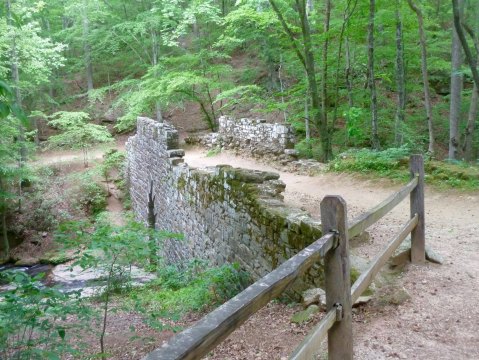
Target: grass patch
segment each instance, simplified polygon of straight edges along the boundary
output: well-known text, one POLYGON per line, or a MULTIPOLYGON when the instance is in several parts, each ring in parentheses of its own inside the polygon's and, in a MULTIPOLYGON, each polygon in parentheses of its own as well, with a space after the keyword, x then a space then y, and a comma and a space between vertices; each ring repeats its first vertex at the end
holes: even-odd
POLYGON ((204 261, 194 260, 181 268, 174 266, 167 266, 160 270, 159 277, 144 287, 133 289, 127 301, 142 309, 150 314, 154 314, 159 317, 177 319, 190 312, 203 311, 208 308, 223 303, 243 290, 250 282, 250 277, 246 272, 242 271, 237 263, 213 267, 208 266, 204 261))
POLYGON ((219 155, 221 152, 221 147, 217 146, 208 150, 206 154, 206 157, 213 157, 219 155))
MULTIPOLYGON (((368 149, 359 149, 350 150, 339 155, 330 164, 329 171, 342 172, 358 173, 373 177, 389 178, 395 181, 406 182, 410 179, 409 166, 409 156, 411 152, 406 146, 398 148, 392 148, 382 151, 375 151, 368 149)), ((479 189, 479 167, 474 165, 458 161, 453 162, 432 160, 425 157, 425 180, 427 184, 439 189, 451 189, 451 188, 468 191, 479 189)))

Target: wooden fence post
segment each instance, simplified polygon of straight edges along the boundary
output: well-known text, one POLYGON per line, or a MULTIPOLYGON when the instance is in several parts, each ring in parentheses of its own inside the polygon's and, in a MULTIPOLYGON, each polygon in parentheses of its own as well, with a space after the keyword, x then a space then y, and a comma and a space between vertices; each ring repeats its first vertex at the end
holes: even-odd
POLYGON ((411 219, 416 213, 418 216, 418 223, 411 233, 411 262, 414 264, 420 264, 425 262, 425 227, 424 194, 424 168, 422 155, 412 155, 410 158, 410 169, 412 178, 418 174, 418 183, 415 189, 410 193, 410 207, 411 219))
POLYGON ((346 202, 339 196, 326 196, 322 201, 320 206, 322 227, 323 234, 333 231, 337 232, 336 247, 330 250, 325 257, 325 286, 328 311, 334 307, 337 307, 338 320, 331 328, 328 332, 328 360, 348 360, 353 359, 352 314, 349 254, 347 214, 346 202))

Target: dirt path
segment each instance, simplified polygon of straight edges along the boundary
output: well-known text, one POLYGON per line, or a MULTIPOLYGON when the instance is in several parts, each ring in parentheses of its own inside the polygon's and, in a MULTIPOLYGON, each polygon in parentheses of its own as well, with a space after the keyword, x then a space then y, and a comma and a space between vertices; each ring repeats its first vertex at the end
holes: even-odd
MULTIPOLYGON (((56 150, 52 151, 39 152, 36 159, 32 164, 39 165, 58 165, 64 167, 68 173, 77 172, 82 172, 88 169, 84 167, 84 162, 82 150, 56 150)), ((108 211, 111 221, 116 225, 124 225, 123 211, 124 211, 122 203, 120 199, 121 195, 114 183, 107 184, 104 184, 108 192, 106 211, 108 211)), ((124 150, 127 136, 121 136, 116 139, 115 144, 102 145, 94 147, 88 151, 88 161, 90 166, 99 161, 101 162, 106 151, 112 148, 119 150, 124 150)))
MULTIPOLYGON (((384 359, 391 358, 414 359, 479 359, 479 193, 438 192, 426 188, 426 243, 446 260, 443 265, 408 266, 394 282, 394 288, 403 288, 410 296, 409 300, 399 305, 394 305, 375 299, 362 310, 360 316, 355 316, 354 333, 355 359, 384 359)), ((185 160, 190 166, 199 167, 227 164, 240 167, 278 172, 286 184, 285 201, 288 205, 305 209, 318 218, 320 201, 326 195, 340 195, 346 200, 350 219, 379 203, 398 188, 387 181, 367 181, 343 174, 323 173, 314 177, 304 176, 278 171, 267 165, 225 153, 212 157, 206 157, 204 151, 196 149, 187 150, 185 160)), ((372 258, 401 226, 408 217, 409 206, 407 201, 370 229, 372 238, 356 250, 363 256, 372 258)), ((230 336, 229 346, 233 346, 236 340, 230 336)), ((245 358, 238 354, 230 358, 240 359, 245 358)))

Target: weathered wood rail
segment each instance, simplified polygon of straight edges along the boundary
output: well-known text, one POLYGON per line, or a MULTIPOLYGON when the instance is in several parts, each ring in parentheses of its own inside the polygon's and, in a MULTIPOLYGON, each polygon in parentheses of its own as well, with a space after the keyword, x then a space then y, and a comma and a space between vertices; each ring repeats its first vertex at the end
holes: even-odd
POLYGON ((406 237, 411 233, 411 261, 416 264, 425 262, 424 191, 424 173, 422 155, 412 155, 410 161, 411 181, 400 190, 369 211, 355 219, 348 226, 346 202, 339 196, 326 196, 321 203, 321 216, 323 236, 236 296, 204 317, 193 326, 172 338, 169 342, 147 355, 143 360, 160 360, 199 359, 213 349, 252 315, 285 290, 295 279, 301 275, 320 259, 324 259, 325 279, 325 287, 328 311, 321 321, 308 335, 289 358, 295 360, 312 359, 318 350, 322 340, 328 336, 328 359, 339 360, 353 359, 352 318, 352 304, 369 286, 380 269, 406 237), (381 252, 371 262, 369 268, 361 274, 354 284, 350 285, 349 238, 358 235, 376 222, 410 195, 410 219, 381 252))

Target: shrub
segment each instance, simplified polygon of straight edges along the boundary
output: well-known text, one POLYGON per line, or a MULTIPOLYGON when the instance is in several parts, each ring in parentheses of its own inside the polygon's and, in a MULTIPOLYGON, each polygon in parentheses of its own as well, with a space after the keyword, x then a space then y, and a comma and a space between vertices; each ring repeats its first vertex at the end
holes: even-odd
POLYGON ((0 293, 0 358, 5 359, 59 359, 65 355, 80 355, 80 344, 76 338, 75 346, 69 341, 70 335, 78 334, 78 329, 86 324, 92 314, 89 308, 83 304, 77 294, 65 294, 53 288, 45 287, 39 283, 40 276, 33 278, 23 272, 2 272, 0 276, 1 281, 5 281, 13 285, 13 289, 0 293), (73 316, 78 320, 74 323, 65 321, 69 316, 73 316))
POLYGON ((207 307, 223 303, 243 290, 250 282, 250 277, 246 272, 241 270, 237 263, 212 267, 208 266, 206 261, 195 259, 182 266, 174 265, 164 266, 159 272, 159 277, 143 289, 136 289, 131 296, 136 303, 137 308, 144 309, 159 316, 178 317, 192 311, 202 311, 207 307))

